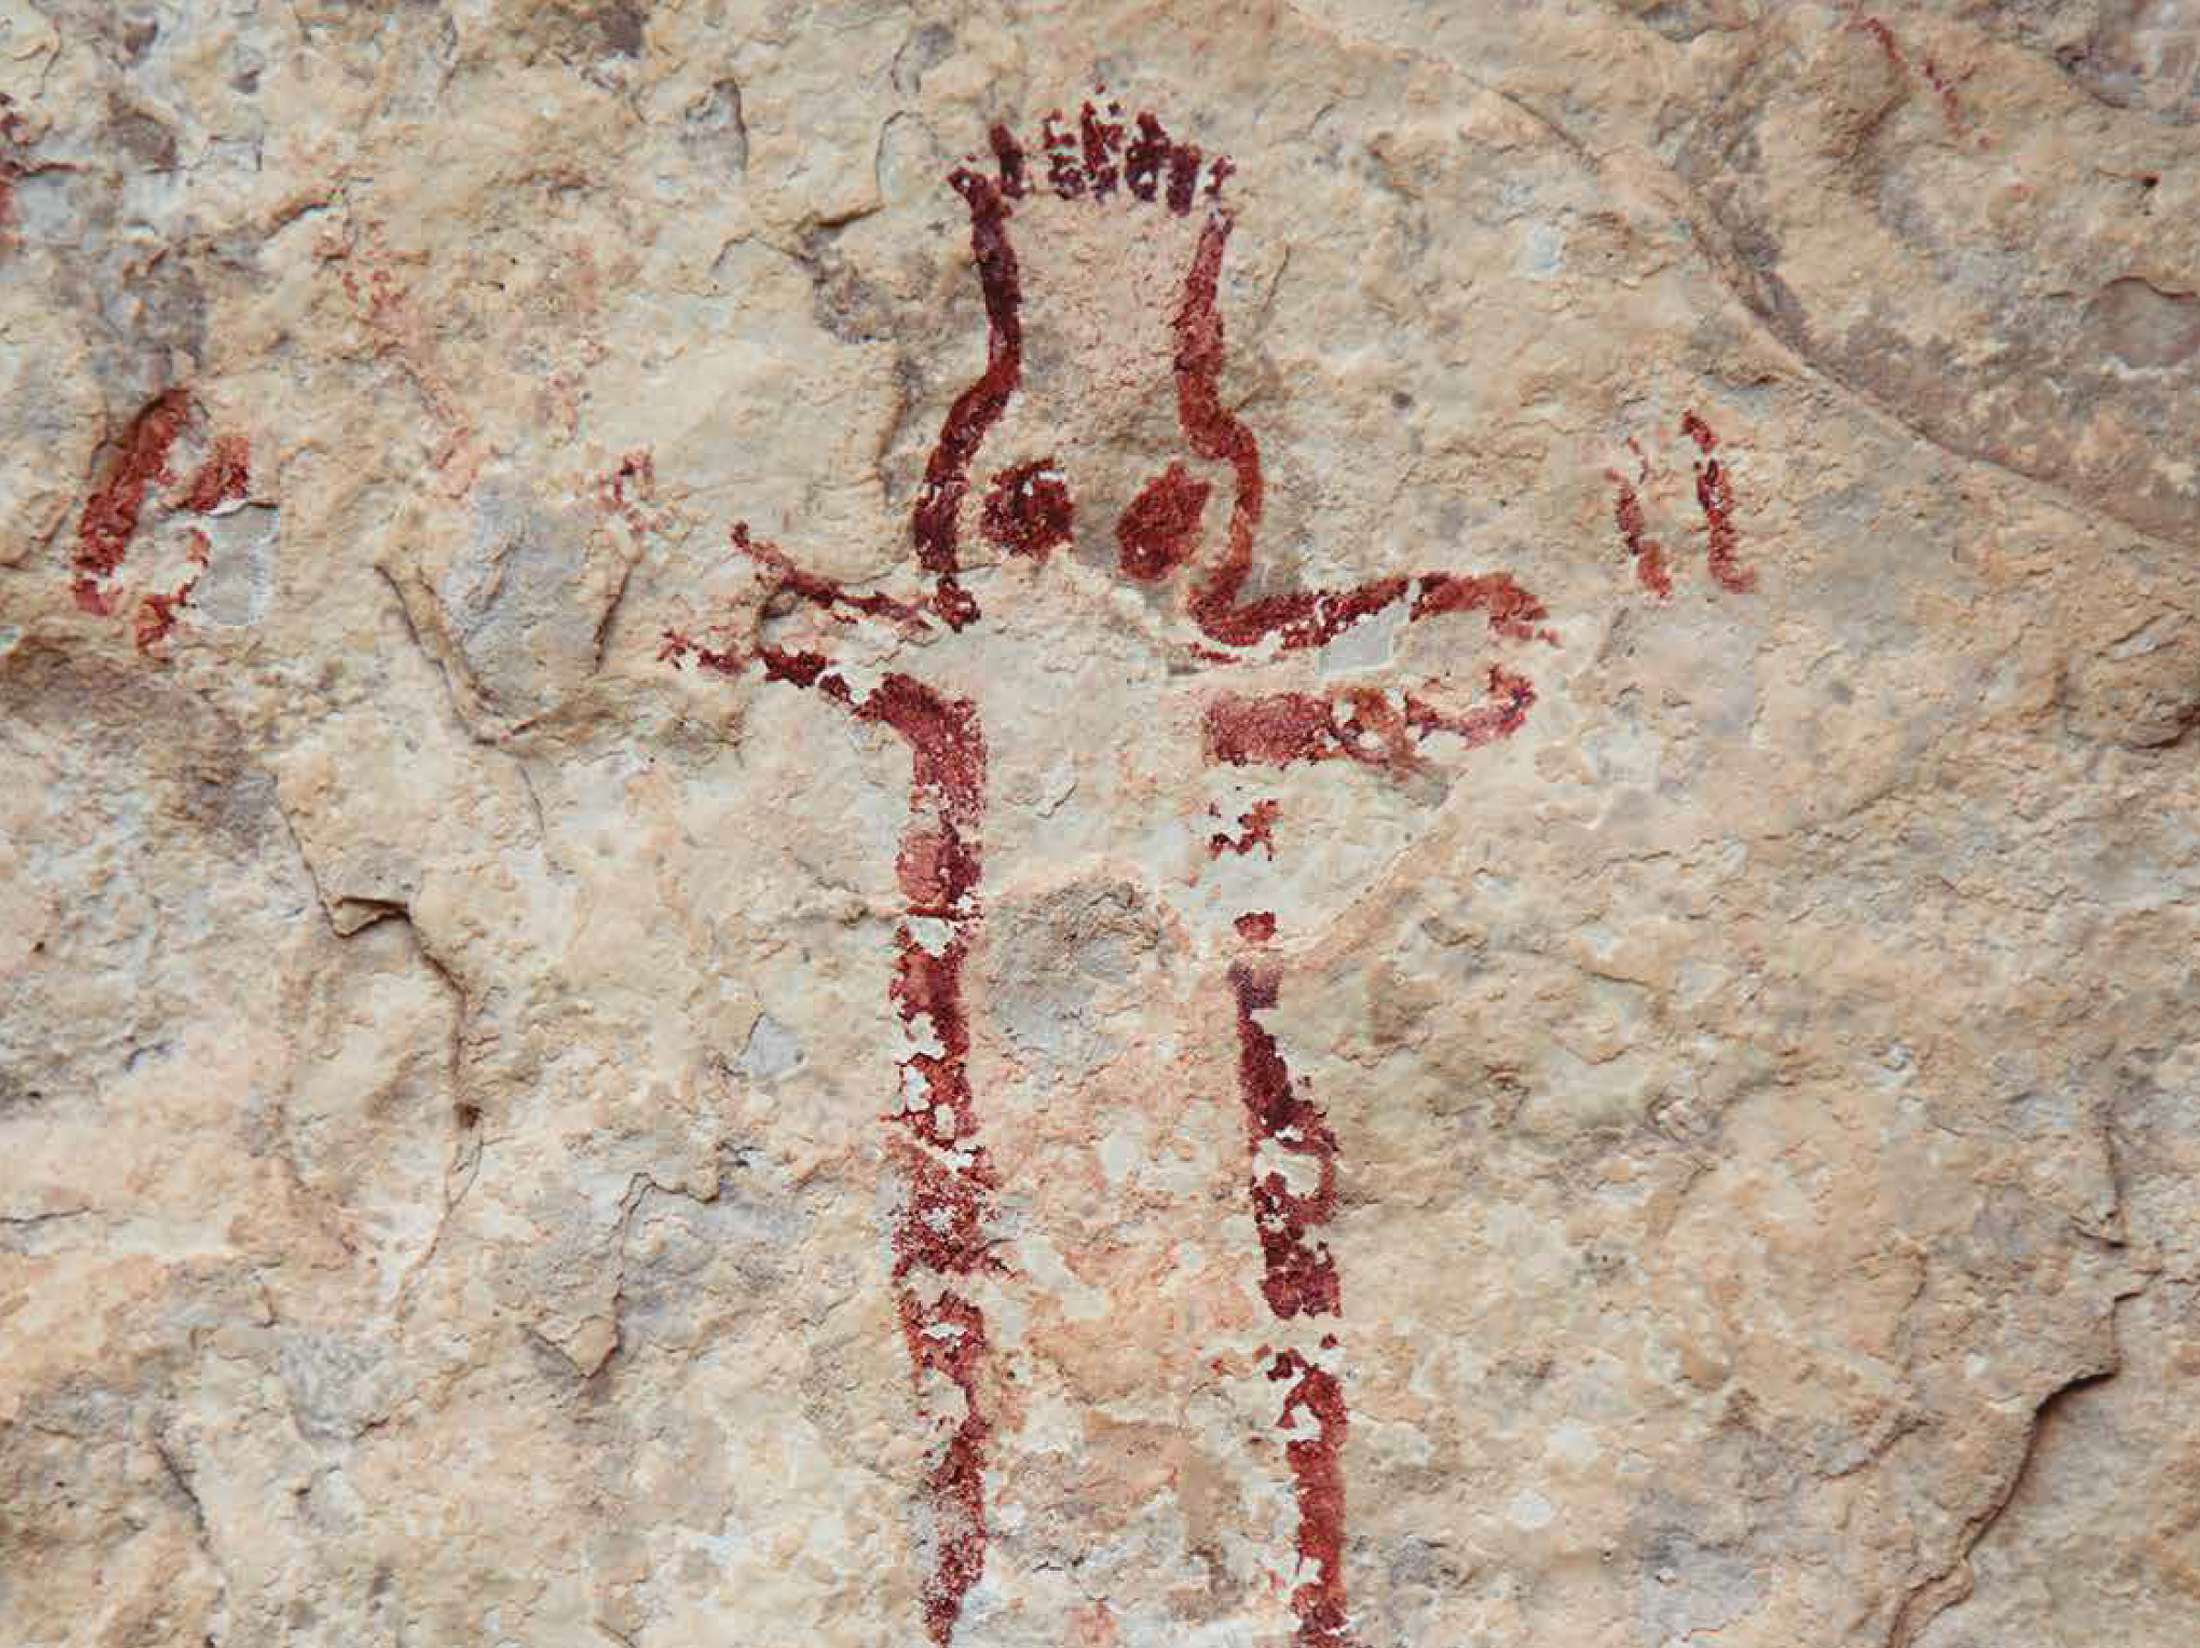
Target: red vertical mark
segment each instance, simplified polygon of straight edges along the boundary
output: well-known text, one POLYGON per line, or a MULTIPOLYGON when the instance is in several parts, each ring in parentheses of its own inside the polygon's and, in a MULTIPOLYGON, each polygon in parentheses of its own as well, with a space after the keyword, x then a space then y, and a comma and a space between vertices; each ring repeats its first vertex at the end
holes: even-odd
POLYGON ((1339 1287, 1334 1261, 1326 1244, 1310 1240, 1310 1232, 1330 1220, 1336 1208, 1336 1140, 1319 1108, 1296 1089, 1275 1040, 1253 1015, 1276 1006, 1278 991, 1275 972, 1241 964, 1232 967, 1229 977, 1235 998, 1239 1039, 1239 1085, 1256 1162, 1249 1188, 1264 1264, 1262 1292, 1277 1317, 1338 1313, 1339 1287), (1317 1183, 1311 1192, 1294 1191, 1281 1168, 1259 1169, 1261 1154, 1275 1149, 1312 1163, 1317 1183))
POLYGON ((920 566, 935 579, 934 610, 952 629, 961 630, 980 616, 976 601, 960 585, 958 510, 967 491, 971 458, 1001 416, 1021 378, 1021 293, 1017 262, 1007 234, 1012 186, 1022 191, 1022 152, 1003 127, 995 127, 991 140, 1003 174, 998 182, 966 167, 951 174, 950 183, 964 198, 970 215, 972 248, 988 318, 988 356, 985 371, 952 405, 930 456, 912 519, 912 533, 920 566))
POLYGON ((1349 1422, 1340 1384, 1334 1376, 1293 1351, 1279 1354, 1267 1373, 1270 1381, 1296 1380, 1287 1393, 1278 1426, 1290 1430, 1302 1414, 1316 1423, 1317 1435, 1287 1440, 1285 1452, 1293 1480, 1298 1516, 1296 1547, 1302 1568, 1314 1570, 1294 1591, 1291 1603, 1299 1621, 1297 1648, 1348 1648, 1346 1595, 1343 1576, 1345 1489, 1341 1457, 1349 1422))
MULTIPOLYGON (((1239 1034, 1239 1086, 1248 1121, 1254 1168, 1249 1187, 1264 1269, 1262 1292, 1278 1318, 1338 1314, 1340 1303, 1337 1269, 1327 1245, 1311 1239, 1311 1232, 1330 1221, 1337 1207, 1337 1141, 1324 1116, 1293 1079, 1273 1038, 1254 1016, 1278 1004, 1275 970, 1240 963, 1230 970, 1239 1034), (1311 1191, 1295 1190, 1281 1168, 1262 1169, 1263 1156, 1276 1150, 1312 1163, 1316 1183, 1311 1191)), ((1296 1378, 1277 1421, 1280 1430, 1295 1431, 1302 1414, 1317 1422, 1316 1436, 1291 1436, 1284 1446, 1298 1505, 1296 1548, 1303 1578, 1292 1593, 1297 1648, 1347 1648, 1344 1543, 1345 1499, 1341 1455, 1348 1421, 1339 1380, 1294 1350, 1279 1354, 1267 1374, 1273 1382, 1296 1378)), ((1335 1338, 1324 1336, 1323 1348, 1334 1348, 1335 1338)))
POLYGON ((1717 445, 1717 437, 1694 412, 1685 415, 1682 429, 1694 439, 1706 458, 1695 463, 1695 491, 1707 525, 1707 564, 1715 580, 1730 593, 1746 593, 1755 587, 1756 573, 1740 565, 1738 533, 1733 521, 1734 503, 1728 470, 1712 453, 1717 445))
POLYGON ((89 495, 78 524, 72 590, 80 607, 103 614, 112 611, 111 600, 98 586, 119 568, 135 535, 146 496, 152 485, 174 479, 167 468, 169 454, 189 419, 190 399, 185 389, 170 388, 151 401, 132 419, 99 486, 89 495))
POLYGON ((1634 487, 1615 472, 1607 471, 1607 476, 1615 485, 1614 517, 1624 544, 1632 557, 1638 579, 1646 590, 1661 599, 1671 597, 1672 583, 1662 546, 1648 536, 1643 508, 1634 487))

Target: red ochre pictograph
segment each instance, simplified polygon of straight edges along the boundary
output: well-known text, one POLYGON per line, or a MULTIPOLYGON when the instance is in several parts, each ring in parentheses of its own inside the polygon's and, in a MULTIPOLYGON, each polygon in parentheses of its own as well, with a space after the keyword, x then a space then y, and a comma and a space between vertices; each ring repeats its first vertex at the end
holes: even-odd
MULTIPOLYGON (((113 616, 122 597, 113 584, 149 515, 208 517, 249 495, 249 445, 243 436, 219 434, 206 443, 205 455, 174 494, 163 497, 158 489, 179 483, 172 461, 177 447, 198 419, 198 406, 187 390, 175 386, 160 393, 136 414, 119 439, 79 517, 71 566, 70 592, 78 608, 99 616, 113 616)), ((147 652, 172 632, 198 581, 198 570, 169 591, 149 590, 140 595, 132 629, 136 646, 147 652)), ((201 570, 211 561, 211 542, 204 531, 192 526, 187 532, 186 560, 201 570)))
MULTIPOLYGON (((1120 220, 1126 237, 1173 218, 1190 236, 1191 255, 1167 312, 1176 428, 1210 480, 1179 460, 1146 481, 1113 525, 1116 572, 1137 587, 1172 593, 1193 630, 1184 655, 1209 673, 1319 648, 1375 614, 1396 611, 1406 623, 1473 616, 1499 645, 1556 644, 1543 602, 1506 572, 1417 571, 1335 588, 1279 588, 1254 576, 1265 498, 1260 443, 1219 391, 1226 354, 1217 288, 1235 214, 1222 193, 1232 165, 1172 137, 1155 116, 1086 104, 1073 119, 1054 112, 1028 145, 1003 125, 989 132, 990 161, 969 160, 947 179, 964 202, 987 323, 986 366, 946 411, 911 510, 914 593, 858 593, 734 525, 732 548, 759 576, 756 613, 811 609, 831 635, 866 629, 894 640, 966 631, 985 622, 963 566, 965 524, 1009 556, 1045 566, 1077 529, 1069 478, 1053 457, 1024 460, 974 482, 977 459, 1023 385, 1024 303, 1013 225, 1019 207, 1060 202, 1120 220), (1216 491, 1230 493, 1219 544, 1202 527, 1216 491)), ((944 1648, 986 1563, 990 1527, 983 1479, 996 1431, 988 1391, 989 1337, 974 1281, 1001 1268, 990 1241, 997 1179, 982 1137, 987 1119, 970 1080, 971 1031, 962 978, 981 923, 987 744, 975 702, 901 672, 872 677, 816 647, 777 645, 752 632, 720 643, 670 628, 661 657, 798 688, 896 734, 910 755, 909 813, 896 860, 903 902, 890 997, 912 1043, 886 1123, 906 1191, 893 1231, 893 1281, 920 1405, 935 1430, 927 1477, 931 1524, 922 1594, 927 1632, 944 1648)), ((1345 1291, 1324 1232, 1339 1208, 1339 1139, 1265 1023, 1286 995, 1274 911, 1246 910, 1233 923, 1244 949, 1225 975, 1235 1014, 1237 1080, 1248 1140, 1247 1204, 1262 1263, 1258 1286, 1286 1347, 1267 1351, 1266 1378, 1286 1388, 1277 1423, 1296 1507, 1290 1600, 1299 1648, 1353 1648, 1346 1587, 1346 1500, 1342 1455, 1349 1424, 1337 1335, 1305 1325, 1339 1318, 1345 1291)), ((1469 750, 1511 737, 1527 722, 1537 691, 1524 672, 1490 663, 1473 676, 1480 697, 1457 706, 1451 680, 1282 692, 1215 686, 1203 692, 1201 758, 1211 766, 1270 769, 1342 761, 1394 780, 1422 770, 1439 735, 1469 750)), ((1714 577, 1741 589, 1730 480, 1711 453, 1717 438, 1691 415, 1714 577)), ((1205 839, 1210 855, 1275 855, 1279 803, 1262 799, 1205 839)), ((1625 484, 1618 520, 1646 585, 1662 595, 1663 561, 1625 484)))
MULTIPOLYGON (((1741 563, 1735 499, 1730 469, 1715 455, 1720 439, 1705 419, 1691 409, 1680 420, 1679 433, 1693 443, 1699 455, 1692 461, 1693 493, 1704 522, 1706 567, 1715 582, 1728 593, 1749 593, 1756 588, 1757 573, 1741 563)), ((1615 469, 1604 472, 1614 487, 1613 519, 1643 588, 1661 602, 1671 596, 1674 586, 1671 566, 1664 547, 1651 536, 1644 501, 1658 474, 1639 443, 1631 437, 1627 443, 1638 464, 1632 480, 1615 469)))

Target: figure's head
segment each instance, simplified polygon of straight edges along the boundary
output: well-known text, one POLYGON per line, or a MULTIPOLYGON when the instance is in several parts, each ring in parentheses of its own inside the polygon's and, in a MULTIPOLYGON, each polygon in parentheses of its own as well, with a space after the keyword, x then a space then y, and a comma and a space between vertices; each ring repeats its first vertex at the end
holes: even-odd
POLYGON ((1232 218, 1222 197, 1231 163, 1171 137, 1156 117, 1086 103, 1073 120, 1051 113, 1029 143, 996 125, 990 162, 971 161, 949 178, 969 207, 973 249, 988 319, 987 368, 950 409, 931 459, 912 524, 921 560, 950 590, 956 565, 982 541, 1000 553, 1041 557, 1075 543, 1094 557, 1118 558, 1131 577, 1158 577, 1190 554, 1210 487, 1184 466, 1226 457, 1187 423, 1187 377, 1210 389, 1221 359, 1215 281, 1232 218))

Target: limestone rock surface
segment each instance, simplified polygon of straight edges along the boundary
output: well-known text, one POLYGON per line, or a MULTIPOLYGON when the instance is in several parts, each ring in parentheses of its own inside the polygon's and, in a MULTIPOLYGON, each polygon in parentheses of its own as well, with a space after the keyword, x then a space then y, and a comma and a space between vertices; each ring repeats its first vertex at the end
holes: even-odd
POLYGON ((0 1646, 1134 1648, 2188 1648, 2200 1635, 2200 13, 2191 0, 1481 1, 0 0, 0 1646))

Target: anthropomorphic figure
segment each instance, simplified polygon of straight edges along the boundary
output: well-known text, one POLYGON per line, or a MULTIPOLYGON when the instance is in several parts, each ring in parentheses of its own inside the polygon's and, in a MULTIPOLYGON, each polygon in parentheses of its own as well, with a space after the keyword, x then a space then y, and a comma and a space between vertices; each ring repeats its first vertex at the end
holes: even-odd
MULTIPOLYGON (((829 580, 737 526, 732 540, 762 581, 748 625, 730 634, 667 633, 665 657, 798 688, 898 738, 910 756, 909 816, 895 861, 902 902, 890 996, 909 1039, 885 1119, 904 1192, 892 1235, 898 1313, 932 1438, 924 1612, 932 1640, 946 1645, 987 1557, 985 1470, 997 1437, 982 1286, 1001 1266, 989 1237, 1001 1119, 973 1086, 965 969, 979 932, 998 817, 988 802, 1016 759, 998 730, 1013 716, 1030 722, 1033 686, 1004 617, 1043 607, 1047 626, 1133 624, 1164 664, 1153 675, 1194 700, 1198 739, 1185 764, 1254 774, 1331 764, 1402 785, 1428 782, 1437 762, 1518 731, 1536 698, 1528 678, 1508 665, 1551 636, 1539 601, 1504 572, 1411 571, 1334 589, 1283 586, 1258 554, 1266 503, 1259 442, 1223 400, 1224 332, 1217 291, 1234 216, 1224 196, 1230 163, 1170 137, 1157 119, 1086 105, 1073 121, 1052 115, 1029 144, 996 126, 989 160, 956 170, 988 325, 985 367, 946 413, 912 509, 910 575, 891 592, 829 580), (1424 623, 1445 634, 1427 673, 1389 680, 1381 657, 1342 686, 1319 666, 1334 647, 1424 623)), ((1301 1648, 1341 1648, 1353 1640, 1346 1607, 1342 1449, 1348 1419, 1335 1328, 1344 1293, 1324 1231, 1338 1207, 1339 1139, 1262 1018, 1283 1001, 1293 939, 1272 909, 1237 908, 1213 945, 1235 1013, 1234 1061, 1248 1142, 1247 1194, 1274 1343, 1265 1360, 1297 1512, 1289 1603, 1301 1648)), ((1277 803, 1258 799, 1230 822, 1195 821, 1209 852, 1258 863, 1275 858, 1277 803)), ((1116 699, 1069 692, 1049 715, 1054 756, 1126 738, 1096 722, 1116 699)), ((1110 774, 1094 761, 1082 778, 1105 791, 1110 774)))

